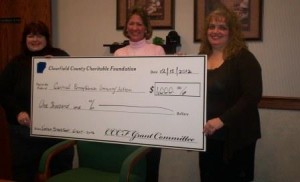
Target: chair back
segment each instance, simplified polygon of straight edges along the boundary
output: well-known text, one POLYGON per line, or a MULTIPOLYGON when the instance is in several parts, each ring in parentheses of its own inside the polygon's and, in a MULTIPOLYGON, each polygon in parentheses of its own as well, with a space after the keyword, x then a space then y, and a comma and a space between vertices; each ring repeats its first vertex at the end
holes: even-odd
MULTIPOLYGON (((115 144, 95 142, 77 141, 77 149, 78 153, 79 167, 87 167, 109 172, 119 172, 125 159, 132 153, 140 147, 136 146, 115 144)), ((146 168, 146 160, 142 159, 135 167, 131 173, 134 174, 139 175, 143 174, 146 168)))

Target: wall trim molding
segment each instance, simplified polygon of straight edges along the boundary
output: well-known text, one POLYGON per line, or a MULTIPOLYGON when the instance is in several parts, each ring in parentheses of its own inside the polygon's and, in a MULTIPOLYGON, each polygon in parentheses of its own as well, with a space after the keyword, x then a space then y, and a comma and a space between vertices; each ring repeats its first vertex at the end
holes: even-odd
POLYGON ((271 109, 288 110, 300 110, 300 98, 298 97, 288 97, 270 96, 263 96, 258 106, 259 108, 266 109, 271 109))

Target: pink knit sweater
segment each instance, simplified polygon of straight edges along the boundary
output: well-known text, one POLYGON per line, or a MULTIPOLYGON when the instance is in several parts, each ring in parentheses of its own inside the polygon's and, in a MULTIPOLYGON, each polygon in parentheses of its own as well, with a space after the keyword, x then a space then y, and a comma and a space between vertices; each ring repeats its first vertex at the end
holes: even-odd
POLYGON ((165 55, 165 53, 164 49, 160 46, 152 44, 147 42, 146 39, 144 39, 138 42, 131 42, 130 40, 130 44, 126 46, 115 51, 114 56, 154 56, 165 55))

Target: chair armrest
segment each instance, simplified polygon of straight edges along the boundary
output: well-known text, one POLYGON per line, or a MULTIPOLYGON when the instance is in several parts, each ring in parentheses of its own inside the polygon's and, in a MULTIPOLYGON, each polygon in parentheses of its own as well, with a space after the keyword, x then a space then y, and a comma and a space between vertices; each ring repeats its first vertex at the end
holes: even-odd
POLYGON ((146 156, 146 154, 150 152, 151 150, 151 148, 147 147, 140 147, 128 156, 123 163, 121 168, 120 177, 120 182, 128 182, 129 180, 130 174, 136 164, 137 163, 146 156))
POLYGON ((38 173, 38 177, 40 182, 46 181, 49 177, 51 174, 50 167, 50 163, 53 157, 54 157, 63 151, 72 147, 76 144, 76 141, 72 140, 65 140, 54 145, 46 150, 41 157, 39 164, 38 173))

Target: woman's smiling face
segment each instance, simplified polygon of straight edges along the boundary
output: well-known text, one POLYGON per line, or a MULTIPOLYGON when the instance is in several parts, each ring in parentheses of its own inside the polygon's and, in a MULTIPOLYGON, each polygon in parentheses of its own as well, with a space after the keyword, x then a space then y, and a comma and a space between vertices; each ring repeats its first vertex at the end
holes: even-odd
POLYGON ((135 42, 139 41, 145 38, 146 27, 145 26, 143 22, 141 17, 139 15, 133 14, 135 15, 132 15, 127 24, 127 30, 128 36, 130 39, 130 41, 135 42))
POLYGON ((229 30, 228 26, 224 17, 213 17, 210 21, 207 32, 208 40, 210 43, 213 49, 222 49, 227 45, 229 38, 229 30))
POLYGON ((26 45, 29 51, 30 51, 34 52, 39 51, 45 48, 47 44, 47 42, 46 37, 40 34, 31 34, 33 33, 26 35, 26 45))

